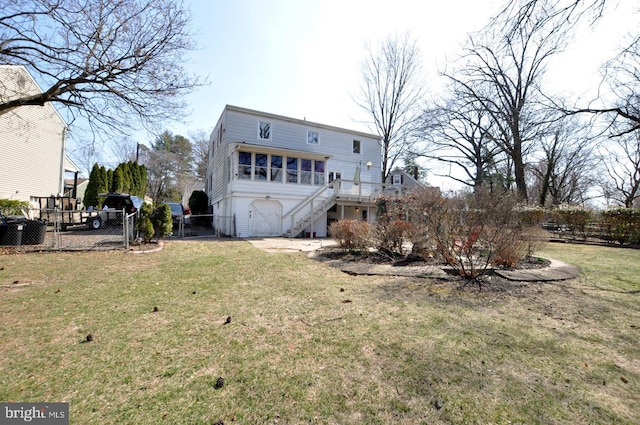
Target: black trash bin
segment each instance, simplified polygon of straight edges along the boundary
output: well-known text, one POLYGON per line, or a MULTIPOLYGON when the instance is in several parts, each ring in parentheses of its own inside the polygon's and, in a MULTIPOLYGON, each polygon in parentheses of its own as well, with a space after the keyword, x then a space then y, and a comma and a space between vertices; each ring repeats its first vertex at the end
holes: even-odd
POLYGON ((0 224, 0 245, 9 246, 18 246, 22 244, 22 236, 24 225, 17 223, 7 223, 5 224, 0 224))
POLYGON ((45 221, 39 220, 25 220, 22 235, 22 245, 39 245, 45 243, 46 231, 47 225, 45 221))
POLYGON ((38 245, 44 243, 46 235, 46 222, 42 220, 30 220, 23 217, 17 217, 5 217, 3 221, 0 225, 0 245, 10 246, 31 245, 38 245))

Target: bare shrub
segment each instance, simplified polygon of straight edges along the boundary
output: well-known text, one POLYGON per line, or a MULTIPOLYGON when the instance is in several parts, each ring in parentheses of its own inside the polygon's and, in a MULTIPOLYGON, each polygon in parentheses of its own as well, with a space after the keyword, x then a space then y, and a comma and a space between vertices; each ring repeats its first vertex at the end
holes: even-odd
POLYGON ((414 233, 414 228, 413 224, 405 220, 407 213, 407 207, 406 203, 396 199, 391 199, 384 197, 380 197, 377 201, 377 222, 372 231, 372 237, 379 253, 393 257, 403 254, 403 246, 405 242, 409 240, 410 235, 414 233))
POLYGON ((412 255, 428 260, 434 257, 443 257, 438 255, 438 250, 436 245, 435 235, 441 221, 441 217, 448 211, 448 204, 446 199, 442 197, 439 191, 429 188, 414 190, 408 197, 404 199, 408 210, 407 214, 413 226, 412 231, 407 236, 412 245, 412 255))
POLYGON ((376 244, 376 247, 380 253, 393 257, 397 255, 402 255, 404 243, 413 232, 414 226, 410 223, 400 219, 389 221, 379 221, 373 229, 373 238, 376 244))
MULTIPOLYGON (((430 246, 442 260, 454 269, 459 275, 469 279, 474 279, 483 274, 493 265, 512 266, 523 259, 535 249, 535 244, 526 237, 529 226, 522 226, 522 213, 518 210, 515 197, 507 193, 496 194, 480 190, 473 194, 463 193, 451 198, 444 198, 425 191, 417 192, 407 201, 411 206, 410 216, 420 238, 423 255, 428 251, 425 247, 430 246)), ((538 217, 527 218, 536 222, 538 217)))
POLYGON ((339 247, 348 251, 356 251, 367 252, 367 249, 370 243, 371 226, 367 222, 356 220, 341 220, 330 224, 329 233, 337 242, 339 247))

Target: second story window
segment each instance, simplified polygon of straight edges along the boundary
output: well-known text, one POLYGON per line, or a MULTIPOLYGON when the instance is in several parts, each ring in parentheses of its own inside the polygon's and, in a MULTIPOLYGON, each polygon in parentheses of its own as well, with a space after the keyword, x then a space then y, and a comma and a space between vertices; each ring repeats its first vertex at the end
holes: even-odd
POLYGON ((258 137, 258 138, 262 140, 271 140, 271 122, 261 121, 259 122, 258 137))
POLYGON ((354 154, 359 154, 361 153, 361 149, 360 142, 359 140, 353 140, 352 146, 352 150, 354 154))

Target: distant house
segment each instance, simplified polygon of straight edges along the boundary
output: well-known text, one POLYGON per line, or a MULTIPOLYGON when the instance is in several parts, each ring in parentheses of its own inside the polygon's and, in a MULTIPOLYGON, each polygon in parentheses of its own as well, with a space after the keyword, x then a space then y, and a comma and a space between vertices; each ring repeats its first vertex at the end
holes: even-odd
POLYGON ((205 188, 214 217, 213 224, 220 233, 241 237, 278 236, 326 236, 328 223, 347 218, 375 221, 375 200, 382 192, 380 138, 375 135, 278 115, 227 105, 223 111, 211 135, 209 145, 209 158, 205 188))
MULTIPOLYGON (((65 156, 67 129, 67 125, 53 106, 48 103, 42 106, 22 106, 0 114, 0 198, 28 201, 34 201, 38 197, 55 196, 63 194, 65 187, 64 182, 65 172, 78 173, 79 169, 65 156)), ((0 102, 31 94, 40 93, 40 88, 24 66, 0 65, 0 102)))
POLYGON ((415 177, 398 167, 395 167, 388 175, 385 181, 384 191, 386 195, 396 196, 400 196, 416 189, 428 187, 428 186, 418 181, 415 177))

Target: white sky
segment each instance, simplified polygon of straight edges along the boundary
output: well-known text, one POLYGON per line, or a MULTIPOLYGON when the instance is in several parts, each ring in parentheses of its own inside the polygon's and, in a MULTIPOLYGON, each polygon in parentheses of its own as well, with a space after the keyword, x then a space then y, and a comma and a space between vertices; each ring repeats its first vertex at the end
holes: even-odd
MULTIPOLYGON (((188 137, 196 130, 212 130, 225 104, 229 104, 351 129, 373 132, 362 121, 368 117, 353 101, 359 82, 359 66, 365 55, 367 41, 373 45, 390 34, 410 31, 421 49, 426 91, 439 85, 437 72, 460 53, 460 46, 468 33, 480 29, 503 4, 503 0, 458 0, 436 1, 404 0, 190 0, 194 27, 198 34, 197 42, 201 49, 194 53, 188 67, 191 72, 208 77, 210 85, 196 90, 188 99, 192 111, 187 124, 171 124, 168 130, 188 137)), ((638 15, 630 13, 638 4, 628 0, 621 2, 627 8, 612 12, 594 29, 589 29, 580 34, 567 53, 557 59, 549 70, 549 75, 559 90, 582 95, 594 89, 600 81, 598 66, 612 56, 623 35, 637 26, 638 15)), ((617 6, 616 0, 608 0, 609 6, 617 6)))

